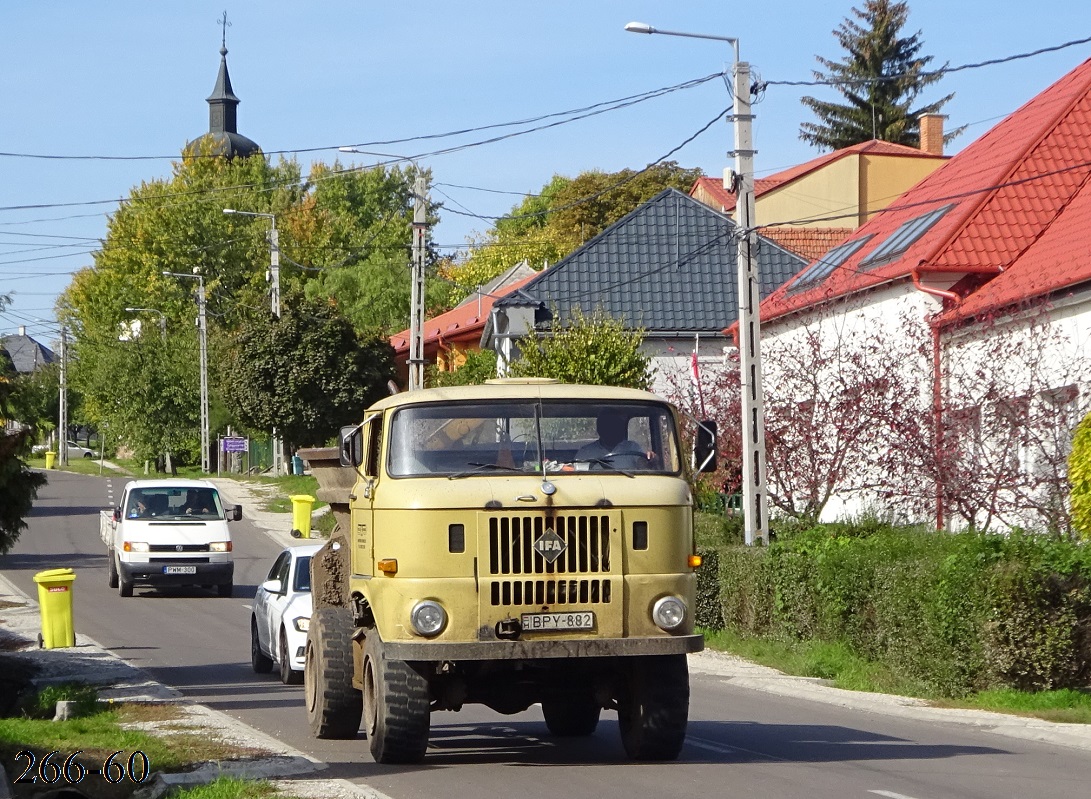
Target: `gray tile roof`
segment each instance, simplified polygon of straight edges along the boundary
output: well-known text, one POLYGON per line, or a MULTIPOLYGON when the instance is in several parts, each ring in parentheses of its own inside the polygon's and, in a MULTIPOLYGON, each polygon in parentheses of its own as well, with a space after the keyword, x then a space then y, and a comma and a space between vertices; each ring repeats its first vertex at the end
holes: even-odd
POLYGON ((29 336, 21 335, 13 335, 0 338, 0 348, 7 352, 17 373, 29 373, 42 366, 53 362, 57 359, 52 351, 29 336))
MULTIPOLYGON (((585 314, 600 310, 632 327, 643 327, 648 334, 719 332, 737 320, 737 244, 733 235, 738 228, 734 221, 677 190, 667 188, 527 284, 514 296, 498 300, 495 307, 523 305, 533 298, 565 319, 576 306, 585 314)), ((759 235, 758 264, 763 298, 805 267, 808 262, 759 235)))

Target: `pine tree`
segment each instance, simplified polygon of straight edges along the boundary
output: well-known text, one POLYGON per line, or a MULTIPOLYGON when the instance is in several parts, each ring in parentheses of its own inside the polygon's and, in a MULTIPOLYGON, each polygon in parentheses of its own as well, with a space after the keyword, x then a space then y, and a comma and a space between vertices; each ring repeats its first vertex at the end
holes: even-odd
MULTIPOLYGON (((800 138, 819 148, 838 149, 874 139, 919 147, 919 116, 937 112, 955 95, 949 94, 935 102, 916 108, 911 107, 924 89, 940 79, 940 74, 923 74, 932 57, 920 55, 922 44, 920 31, 908 37, 898 37, 910 13, 908 3, 885 0, 865 0, 862 8, 853 8, 852 12, 861 22, 846 18, 833 34, 848 55, 840 62, 815 57, 828 72, 813 72, 817 80, 834 82, 835 88, 849 101, 846 105, 803 96, 802 103, 814 112, 821 122, 801 124, 800 138)), ((946 142, 962 131, 957 129, 944 136, 946 142)))

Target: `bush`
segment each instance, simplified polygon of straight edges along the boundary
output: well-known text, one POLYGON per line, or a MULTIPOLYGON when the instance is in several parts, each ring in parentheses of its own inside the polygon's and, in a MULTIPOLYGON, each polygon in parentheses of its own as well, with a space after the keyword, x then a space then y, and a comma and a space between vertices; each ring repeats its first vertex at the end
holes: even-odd
POLYGON ((696 573, 695 622, 700 627, 714 631, 722 630, 724 626, 720 592, 719 557, 716 549, 698 547, 698 553, 702 559, 702 564, 696 573))
POLYGON ((1068 478, 1071 488, 1071 514, 1073 526, 1079 536, 1086 540, 1091 540, 1091 413, 1080 422, 1076 429, 1068 462, 1068 478))
POLYGON ((39 719, 52 719, 55 714, 56 704, 60 701, 75 701, 73 716, 85 716, 97 711, 98 693, 95 687, 82 683, 72 682, 46 686, 29 696, 22 704, 24 716, 39 719))

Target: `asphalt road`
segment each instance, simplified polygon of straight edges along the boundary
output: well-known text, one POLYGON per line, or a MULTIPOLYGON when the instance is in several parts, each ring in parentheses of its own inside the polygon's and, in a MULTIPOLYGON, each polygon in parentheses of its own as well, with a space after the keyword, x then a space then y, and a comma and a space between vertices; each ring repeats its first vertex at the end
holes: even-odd
POLYGON ((710 674, 693 674, 689 735, 680 759, 672 764, 636 764, 625 761, 612 711, 604 713, 598 732, 588 739, 550 739, 537 709, 506 718, 480 707, 434 715, 430 748, 423 766, 382 768, 371 761, 362 735, 353 741, 315 741, 307 731, 300 687, 285 687, 271 677, 254 675, 249 666, 249 603, 280 545, 245 520, 232 524, 236 562, 235 597, 221 600, 213 592, 137 590, 136 597, 124 599, 107 587, 105 552, 98 538, 98 514, 121 489, 123 478, 51 473, 36 505, 28 529, 10 555, 0 558, 0 570, 23 591, 34 597, 33 573, 46 568, 74 567, 75 625, 82 633, 193 699, 241 720, 330 765, 316 778, 341 777, 366 785, 396 799, 469 795, 556 799, 557 795, 614 799, 752 795, 765 799, 871 797, 920 799, 1085 798, 1091 794, 1091 759, 1085 751, 999 736, 964 726, 924 722, 746 690, 710 674))

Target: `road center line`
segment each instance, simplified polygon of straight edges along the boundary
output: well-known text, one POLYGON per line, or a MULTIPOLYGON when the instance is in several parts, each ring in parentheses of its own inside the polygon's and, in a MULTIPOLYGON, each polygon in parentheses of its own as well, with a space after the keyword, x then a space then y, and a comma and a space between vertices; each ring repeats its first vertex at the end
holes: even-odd
POLYGON ((914 797, 909 797, 909 796, 894 792, 882 790, 870 790, 867 792, 888 798, 889 799, 914 799, 914 797))

